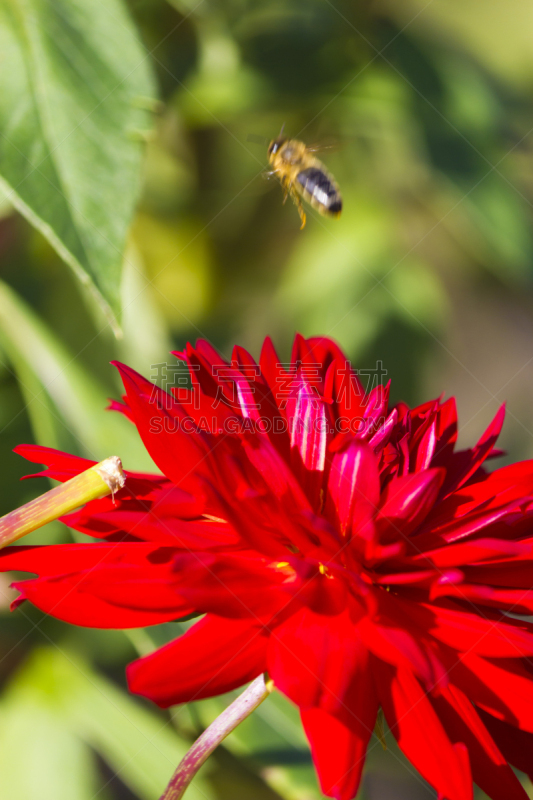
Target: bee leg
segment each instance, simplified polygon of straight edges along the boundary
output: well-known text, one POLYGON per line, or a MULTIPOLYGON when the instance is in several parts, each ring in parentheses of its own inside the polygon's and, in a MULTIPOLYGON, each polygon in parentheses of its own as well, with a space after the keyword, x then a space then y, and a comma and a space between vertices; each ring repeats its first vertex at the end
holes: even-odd
POLYGON ((293 190, 291 192, 291 196, 297 208, 301 221, 301 225, 300 230, 303 230, 306 224, 306 215, 300 198, 297 193, 293 190))
POLYGON ((284 180, 283 179, 282 186, 284 193, 283 204, 285 204, 289 195, 293 196, 292 187, 292 183, 288 182, 284 180))

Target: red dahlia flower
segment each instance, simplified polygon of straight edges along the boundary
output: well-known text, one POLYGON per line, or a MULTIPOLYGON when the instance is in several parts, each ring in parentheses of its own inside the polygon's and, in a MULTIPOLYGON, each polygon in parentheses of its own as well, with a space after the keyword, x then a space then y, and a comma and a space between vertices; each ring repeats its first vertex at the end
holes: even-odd
MULTIPOLYGON (((323 792, 345 800, 354 797, 379 707, 406 756, 445 800, 469 800, 474 780, 493 800, 527 798, 509 763, 533 776, 533 626, 522 617, 533 614, 533 536, 529 528, 533 507, 533 460, 487 472, 483 465, 493 450, 504 417, 502 409, 474 448, 457 452, 455 401, 433 401, 411 410, 402 403, 387 411, 387 388, 378 385, 367 395, 339 348, 331 340, 296 338, 291 365, 283 366, 267 339, 258 365, 243 348, 235 348, 230 365, 204 341, 176 355, 188 364, 193 389, 176 388, 171 396, 125 366, 118 365, 126 390, 123 404, 112 404, 131 418, 162 475, 129 473, 125 488, 112 498, 98 499, 63 520, 74 529, 101 539, 101 543, 8 548, 0 556, 1 568, 33 571, 39 577, 16 583, 21 596, 54 616, 79 625, 121 628, 154 624, 194 614, 206 614, 181 637, 128 667, 129 688, 164 707, 233 690, 267 670, 278 689, 299 706, 323 792)), ((17 451, 32 461, 49 465, 43 473, 61 481, 87 468, 92 462, 43 448, 22 445, 17 451)))

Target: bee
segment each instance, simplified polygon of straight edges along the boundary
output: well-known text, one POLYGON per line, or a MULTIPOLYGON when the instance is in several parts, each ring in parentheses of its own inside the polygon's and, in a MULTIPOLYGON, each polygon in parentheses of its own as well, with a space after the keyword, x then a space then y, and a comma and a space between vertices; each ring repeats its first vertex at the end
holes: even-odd
POLYGON ((268 155, 269 161, 273 168, 271 174, 278 178, 284 192, 284 204, 290 195, 297 208, 301 221, 301 230, 306 226, 306 216, 302 203, 302 198, 323 215, 331 217, 339 217, 342 210, 342 200, 339 188, 335 180, 322 163, 312 155, 314 149, 307 146, 303 142, 283 136, 282 132, 277 138, 271 141, 268 147, 268 155))

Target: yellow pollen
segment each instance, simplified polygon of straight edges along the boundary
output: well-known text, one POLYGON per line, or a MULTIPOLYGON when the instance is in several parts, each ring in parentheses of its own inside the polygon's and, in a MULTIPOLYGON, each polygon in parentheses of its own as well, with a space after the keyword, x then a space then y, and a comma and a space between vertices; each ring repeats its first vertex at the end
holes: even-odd
POLYGON ((276 564, 276 568, 279 569, 283 569, 289 566, 289 562, 279 562, 276 564))

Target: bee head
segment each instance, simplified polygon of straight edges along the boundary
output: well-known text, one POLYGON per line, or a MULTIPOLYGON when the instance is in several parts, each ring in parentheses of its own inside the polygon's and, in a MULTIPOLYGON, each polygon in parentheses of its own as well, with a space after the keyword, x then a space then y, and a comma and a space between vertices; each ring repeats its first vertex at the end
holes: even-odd
POLYGON ((278 151, 287 140, 287 138, 281 136, 271 142, 268 149, 268 155, 270 156, 278 152, 278 151))

